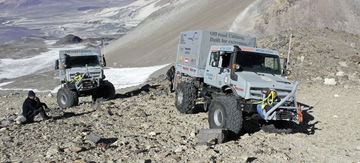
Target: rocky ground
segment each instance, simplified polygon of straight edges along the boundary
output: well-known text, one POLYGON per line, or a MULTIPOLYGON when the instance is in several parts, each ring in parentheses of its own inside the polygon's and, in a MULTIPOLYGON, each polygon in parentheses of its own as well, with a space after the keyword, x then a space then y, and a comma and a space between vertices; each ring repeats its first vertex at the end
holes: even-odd
POLYGON ((0 131, 0 162, 6 162, 10 161, 41 162, 148 162, 356 162, 360 162, 360 137, 359 116, 360 93, 351 89, 346 89, 340 86, 329 86, 321 83, 301 84, 297 94, 298 100, 313 107, 305 116, 305 123, 295 128, 294 133, 286 134, 267 133, 256 127, 249 130, 249 125, 256 126, 249 120, 244 125, 244 130, 242 134, 223 144, 206 146, 207 145, 197 145, 197 134, 201 128, 208 128, 207 119, 207 113, 187 114, 179 114, 174 105, 174 93, 168 93, 164 76, 148 81, 148 85, 137 88, 119 90, 115 100, 92 104, 90 98, 82 98, 80 106, 64 110, 58 108, 55 95, 39 94, 42 101, 47 103, 50 108, 49 115, 54 116, 55 120, 42 121, 38 118, 36 123, 25 125, 20 125, 7 121, 16 118, 16 114, 26 96, 24 93, 13 93, 0 97, 1 110, 0 117, 4 126, 0 131), (101 143, 95 144, 91 140, 95 138, 94 134, 102 138, 101 143))

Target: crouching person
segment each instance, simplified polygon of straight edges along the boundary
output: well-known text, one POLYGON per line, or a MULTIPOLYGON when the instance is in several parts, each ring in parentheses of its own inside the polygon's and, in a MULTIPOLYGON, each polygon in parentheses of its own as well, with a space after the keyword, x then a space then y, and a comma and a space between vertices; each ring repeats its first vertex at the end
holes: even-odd
POLYGON ((25 124, 34 122, 34 118, 39 114, 43 119, 44 120, 50 119, 50 117, 46 115, 45 110, 43 109, 47 109, 47 105, 44 103, 40 102, 39 98, 37 97, 33 91, 29 91, 28 93, 28 97, 25 100, 23 104, 22 111, 22 117, 21 117, 16 120, 21 121, 17 123, 20 123, 25 124))

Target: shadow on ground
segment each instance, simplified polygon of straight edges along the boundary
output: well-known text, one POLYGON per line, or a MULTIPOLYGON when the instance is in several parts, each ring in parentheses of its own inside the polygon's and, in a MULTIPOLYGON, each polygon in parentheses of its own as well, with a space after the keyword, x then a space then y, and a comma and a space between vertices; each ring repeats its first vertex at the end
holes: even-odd
POLYGON ((116 94, 114 99, 125 98, 129 98, 131 97, 140 95, 140 94, 145 92, 146 93, 150 92, 152 88, 153 89, 157 89, 160 85, 151 85, 147 84, 138 89, 128 92, 127 92, 124 94, 116 94))
POLYGON ((52 118, 55 120, 67 119, 68 118, 81 116, 95 112, 95 110, 92 111, 85 112, 83 113, 77 113, 79 114, 72 112, 64 112, 63 115, 57 116, 52 118))

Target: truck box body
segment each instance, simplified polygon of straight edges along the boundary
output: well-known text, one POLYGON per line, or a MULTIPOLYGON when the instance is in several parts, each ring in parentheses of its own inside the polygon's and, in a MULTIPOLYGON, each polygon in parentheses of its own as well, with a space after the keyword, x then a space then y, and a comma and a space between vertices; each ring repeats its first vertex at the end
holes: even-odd
POLYGON ((206 65, 207 56, 209 55, 210 47, 214 45, 236 45, 252 47, 256 47, 256 38, 251 37, 237 34, 229 32, 221 32, 201 30, 197 30, 193 31, 181 32, 180 37, 176 63, 176 71, 187 74, 191 76, 198 77, 204 77, 204 73, 206 65))

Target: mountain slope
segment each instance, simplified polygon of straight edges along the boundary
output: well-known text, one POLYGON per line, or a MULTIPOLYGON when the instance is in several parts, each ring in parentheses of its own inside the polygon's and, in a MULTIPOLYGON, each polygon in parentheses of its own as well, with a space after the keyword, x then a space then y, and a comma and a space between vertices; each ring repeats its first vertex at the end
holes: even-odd
POLYGON ((176 57, 178 34, 183 31, 201 29, 230 31, 252 36, 263 37, 284 31, 295 30, 306 28, 310 29, 327 28, 335 30, 345 31, 349 33, 360 34, 360 1, 356 0, 339 1, 333 0, 258 0, 254 1, 248 0, 231 0, 225 1, 208 0, 204 1, 190 1, 184 4, 168 7, 166 11, 157 12, 144 23, 124 37, 114 42, 104 50, 112 66, 118 67, 137 66, 148 66, 174 62, 176 57))
POLYGON ((109 66, 121 67, 134 66, 143 66, 156 65, 174 62, 177 48, 177 42, 179 33, 186 30, 203 29, 220 30, 227 31, 230 27, 232 23, 239 13, 244 10, 247 6, 253 2, 252 0, 244 0, 240 2, 236 0, 219 1, 213 0, 208 0, 206 1, 191 1, 170 6, 169 7, 158 12, 151 17, 134 30, 105 48, 105 54, 110 64, 109 66))

